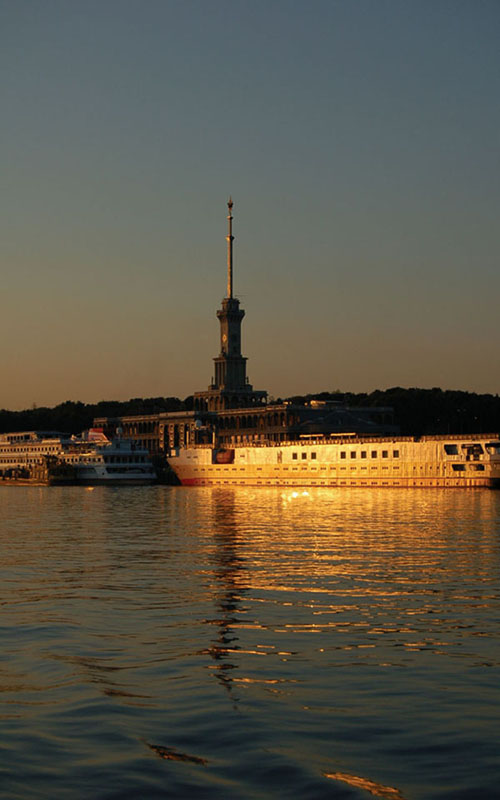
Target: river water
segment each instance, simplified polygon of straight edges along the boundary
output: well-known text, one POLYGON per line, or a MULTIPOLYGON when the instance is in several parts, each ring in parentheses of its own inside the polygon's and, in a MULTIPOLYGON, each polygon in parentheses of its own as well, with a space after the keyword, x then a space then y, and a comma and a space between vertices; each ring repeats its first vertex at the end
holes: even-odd
POLYGON ((309 490, 155 487, 130 489, 0 487, 0 604, 0 796, 9 800, 104 798, 331 798, 409 800, 497 798, 500 764, 498 741, 500 681, 498 631, 499 616, 500 494, 486 490, 309 490))

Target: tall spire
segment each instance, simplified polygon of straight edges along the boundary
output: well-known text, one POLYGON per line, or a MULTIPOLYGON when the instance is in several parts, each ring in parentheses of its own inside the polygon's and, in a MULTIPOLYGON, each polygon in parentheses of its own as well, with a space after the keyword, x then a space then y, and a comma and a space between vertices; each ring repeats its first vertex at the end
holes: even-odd
POLYGON ((231 195, 227 204, 228 208, 228 234, 226 238, 228 244, 227 251, 227 268, 228 272, 227 279, 227 295, 228 299, 232 299, 233 295, 233 245, 234 237, 232 234, 232 219, 233 221, 232 212, 233 203, 231 195))
POLYGON ((240 306, 239 298, 233 296, 233 253, 232 214, 233 202, 230 196, 227 205, 228 210, 227 255, 227 296, 222 299, 221 308, 216 312, 220 323, 220 353, 214 360, 215 374, 207 391, 195 393, 195 408, 200 411, 217 412, 227 409, 240 408, 264 404, 267 393, 254 390, 246 375, 246 359, 241 352, 241 324, 246 312, 240 306))

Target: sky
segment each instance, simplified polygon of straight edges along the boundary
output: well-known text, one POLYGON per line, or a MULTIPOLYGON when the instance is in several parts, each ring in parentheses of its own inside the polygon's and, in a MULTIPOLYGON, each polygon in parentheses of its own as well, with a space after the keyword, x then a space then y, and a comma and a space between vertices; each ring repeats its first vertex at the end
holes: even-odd
POLYGON ((1 353, 0 408, 19 409, 76 400, 87 402, 157 396, 186 396, 208 387, 219 350, 217 311, 226 290, 226 201, 234 199, 234 286, 246 314, 242 327, 242 348, 251 384, 275 397, 334 390, 359 392, 401 386, 500 393, 499 313, 500 275, 500 3, 496 0, 46 0, 0 0, 1 189, 0 193, 1 353))

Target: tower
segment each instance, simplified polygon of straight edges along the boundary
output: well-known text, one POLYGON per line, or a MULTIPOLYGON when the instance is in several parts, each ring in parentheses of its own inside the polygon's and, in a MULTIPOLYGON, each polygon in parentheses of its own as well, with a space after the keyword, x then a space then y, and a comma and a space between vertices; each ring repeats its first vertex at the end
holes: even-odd
POLYGON ((194 396, 195 408, 199 410, 215 411, 233 408, 240 408, 264 403, 267 392, 254 391, 246 375, 246 358, 241 355, 241 323, 245 313, 240 307, 239 300, 233 296, 233 247, 234 237, 232 231, 233 218, 232 214, 233 202, 230 196, 227 206, 228 210, 227 258, 227 295, 222 301, 222 307, 216 312, 220 323, 220 354, 214 358, 215 368, 215 376, 207 392, 197 392, 194 396))

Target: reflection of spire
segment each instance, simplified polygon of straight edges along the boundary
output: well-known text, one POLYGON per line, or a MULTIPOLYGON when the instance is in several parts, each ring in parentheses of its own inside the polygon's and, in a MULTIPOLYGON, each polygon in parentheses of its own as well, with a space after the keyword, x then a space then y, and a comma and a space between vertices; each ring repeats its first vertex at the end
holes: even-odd
POLYGON ((227 267, 228 271, 227 282, 227 295, 228 299, 232 299, 233 295, 233 245, 234 237, 232 234, 232 219, 233 221, 232 212, 233 202, 231 196, 230 197, 227 205, 228 207, 228 234, 226 238, 228 244, 227 253, 227 267))

